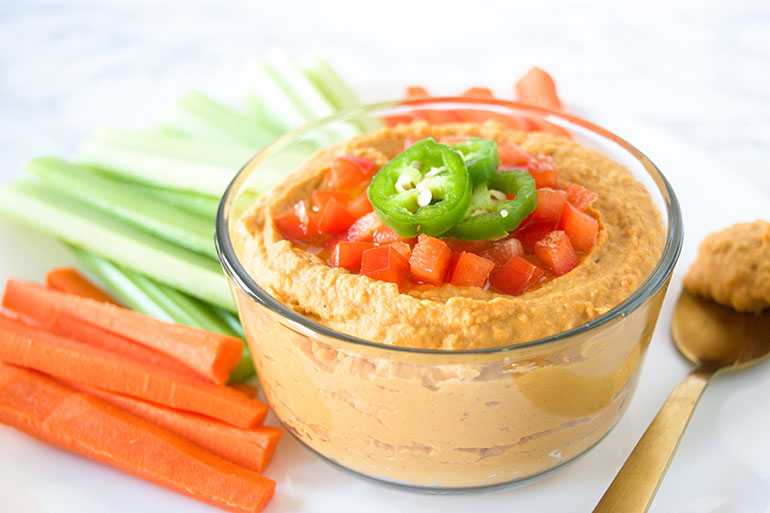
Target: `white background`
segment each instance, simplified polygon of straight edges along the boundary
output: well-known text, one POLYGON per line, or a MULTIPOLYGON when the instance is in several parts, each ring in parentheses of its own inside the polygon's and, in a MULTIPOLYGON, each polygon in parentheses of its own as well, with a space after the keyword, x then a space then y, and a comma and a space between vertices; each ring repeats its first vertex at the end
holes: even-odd
MULTIPOLYGON (((674 384, 689 366, 671 348, 667 325, 679 282, 703 234, 736 221, 770 216, 770 5, 767 1, 701 2, 521 2, 461 1, 312 2, 214 1, 52 2, 3 0, 0 4, 0 184, 14 179, 31 156, 50 154, 68 156, 89 132, 101 124, 138 128, 152 122, 164 106, 194 87, 228 102, 239 97, 241 64, 276 44, 295 54, 310 50, 324 55, 365 100, 383 100, 398 94, 404 84, 424 84, 435 94, 455 94, 472 85, 490 85, 502 97, 512 97, 513 81, 534 64, 551 71, 570 110, 603 124, 637 145, 671 178, 682 200, 687 231, 684 250, 645 365, 638 392, 618 427, 589 455, 556 475, 517 490, 470 497, 424 497, 368 485, 321 464, 286 437, 267 474, 279 481, 278 496, 268 511, 552 511, 590 511, 674 384)), ((651 512, 770 512, 770 366, 767 362, 744 372, 719 378, 706 392, 651 512)), ((102 466, 49 448, 0 426, 0 511, 84 512, 214 510, 102 466)), ((47 267, 70 259, 52 240, 0 219, 0 278, 9 275, 40 279, 47 267)))

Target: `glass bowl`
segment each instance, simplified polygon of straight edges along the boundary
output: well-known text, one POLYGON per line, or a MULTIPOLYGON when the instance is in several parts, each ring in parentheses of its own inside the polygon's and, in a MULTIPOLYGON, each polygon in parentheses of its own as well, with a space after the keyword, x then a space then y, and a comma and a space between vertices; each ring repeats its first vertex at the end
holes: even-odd
POLYGON ((361 476, 410 489, 438 493, 481 491, 503 487, 542 475, 573 460, 599 442, 617 422, 629 403, 682 242, 682 220, 676 197, 663 175, 640 151, 608 131, 577 118, 511 102, 447 98, 389 102, 340 113, 287 134, 256 155, 235 177, 222 199, 215 228, 219 257, 228 277, 263 391, 272 409, 290 433, 311 450, 333 464, 361 476), (258 286, 259 276, 251 276, 242 262, 243 248, 232 230, 263 189, 298 167, 314 150, 341 142, 357 133, 378 130, 382 119, 400 119, 417 109, 442 122, 448 110, 463 109, 513 116, 568 131, 574 140, 627 167, 646 186, 662 216, 665 230, 664 248, 655 268, 639 288, 614 308, 582 325, 546 338, 504 347, 456 351, 416 349, 391 346, 334 331, 292 310, 258 286))

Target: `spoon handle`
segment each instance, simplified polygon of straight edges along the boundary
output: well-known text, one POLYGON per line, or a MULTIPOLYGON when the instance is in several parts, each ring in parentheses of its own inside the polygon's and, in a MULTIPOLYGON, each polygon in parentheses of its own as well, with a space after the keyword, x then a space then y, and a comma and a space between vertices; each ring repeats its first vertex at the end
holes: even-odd
POLYGON ((592 513, 642 513, 647 511, 667 470, 697 403, 708 382, 719 367, 711 365, 701 365, 689 373, 676 387, 661 408, 592 513))

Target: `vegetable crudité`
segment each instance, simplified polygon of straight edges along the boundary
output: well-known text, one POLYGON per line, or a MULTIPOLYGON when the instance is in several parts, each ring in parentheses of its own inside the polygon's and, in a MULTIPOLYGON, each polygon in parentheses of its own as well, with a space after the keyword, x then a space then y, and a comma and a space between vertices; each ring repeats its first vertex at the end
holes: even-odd
POLYGON ((598 237, 599 223, 589 210, 598 195, 578 184, 561 185, 555 163, 549 156, 531 154, 515 144, 461 136, 448 136, 439 140, 405 141, 405 149, 380 168, 373 162, 359 156, 338 156, 330 165, 325 186, 277 216, 274 222, 283 235, 333 266, 395 284, 404 289, 420 285, 442 286, 446 284, 487 289, 494 292, 516 295, 573 269, 582 255, 592 250, 598 237))

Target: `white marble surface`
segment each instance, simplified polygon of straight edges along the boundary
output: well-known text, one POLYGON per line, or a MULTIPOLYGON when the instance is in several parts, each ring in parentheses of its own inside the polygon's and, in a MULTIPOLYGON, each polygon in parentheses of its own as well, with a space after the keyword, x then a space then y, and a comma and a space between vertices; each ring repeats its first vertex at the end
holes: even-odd
MULTIPOLYGON (((408 83, 422 83, 438 94, 453 94, 470 85, 491 85, 501 97, 511 97, 513 81, 534 63, 552 72, 570 109, 607 125, 634 143, 674 176, 684 204, 696 202, 702 217, 689 224, 682 261, 692 258, 697 239, 721 222, 719 194, 728 194, 735 210, 724 217, 731 222, 749 214, 769 218, 770 170, 770 5, 767 1, 622 3, 615 1, 572 2, 538 1, 526 6, 500 2, 446 0, 439 8, 427 2, 393 0, 374 8, 362 2, 263 2, 198 0, 102 2, 55 2, 0 0, 0 184, 12 180, 30 157, 43 154, 69 155, 88 133, 101 124, 142 127, 155 119, 163 106, 193 87, 226 101, 239 96, 241 63, 277 44, 292 52, 315 51, 324 55, 366 100, 379 100, 408 83), (759 202, 742 208, 742 194, 759 202)), ((474 498, 434 499, 383 490, 351 479, 344 496, 329 496, 336 475, 288 442, 271 471, 281 476, 284 493, 270 508, 275 511, 326 511, 312 497, 338 504, 337 511, 363 511, 371 496, 370 510, 500 511, 504 504, 525 511, 554 511, 553 505, 590 509, 670 390, 687 368, 666 339, 673 296, 669 295, 641 379, 640 390, 617 429, 588 456, 566 470, 526 488, 474 498), (303 463, 299 468, 286 467, 292 457, 303 463)), ((767 364, 721 379, 708 389, 651 512, 770 513, 770 444, 763 438, 770 425, 761 405, 770 393, 767 364), (686 487, 689 475, 698 482, 686 487)), ((78 511, 213 510, 9 432, 0 430, 0 511, 10 496, 16 511, 78 511)), ((25 233, 18 226, 0 223, 0 273, 39 278, 47 263, 68 257, 45 237, 25 233), (10 255, 19 248, 7 241, 22 243, 26 257, 10 255)), ((671 290, 676 293, 684 265, 679 265, 671 290)))

